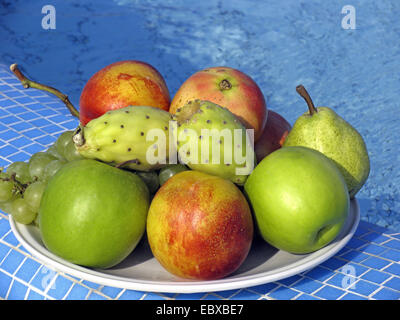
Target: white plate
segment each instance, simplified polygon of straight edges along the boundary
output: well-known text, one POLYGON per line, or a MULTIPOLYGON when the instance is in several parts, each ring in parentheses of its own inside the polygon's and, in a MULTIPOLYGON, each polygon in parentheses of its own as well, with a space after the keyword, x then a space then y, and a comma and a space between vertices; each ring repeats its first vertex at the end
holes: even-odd
POLYGON ((343 248, 353 235, 358 225, 360 217, 358 202, 354 198, 351 202, 350 213, 343 229, 339 236, 331 243, 325 247, 313 253, 305 255, 295 255, 273 248, 259 238, 256 238, 246 260, 238 270, 230 276, 223 279, 210 281, 191 281, 178 278, 166 271, 153 256, 145 238, 140 243, 130 256, 118 265, 110 269, 105 270, 85 268, 68 262, 49 252, 44 246, 41 240, 38 228, 17 223, 10 217, 11 227, 16 237, 27 250, 45 264, 58 271, 83 279, 104 285, 141 291, 158 292, 188 293, 199 292, 209 292, 242 288, 267 283, 289 277, 312 268, 325 261, 336 254, 339 250, 343 248))

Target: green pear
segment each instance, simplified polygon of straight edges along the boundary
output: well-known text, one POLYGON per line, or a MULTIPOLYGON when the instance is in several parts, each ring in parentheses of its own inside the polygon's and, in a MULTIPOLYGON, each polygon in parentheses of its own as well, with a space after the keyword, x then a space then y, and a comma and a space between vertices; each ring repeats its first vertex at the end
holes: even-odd
POLYGON ((308 105, 309 111, 298 118, 286 139, 283 146, 305 146, 316 150, 322 153, 333 161, 337 165, 343 176, 348 187, 350 198, 353 198, 365 183, 369 175, 370 169, 370 162, 365 142, 359 132, 330 108, 326 107, 315 107, 310 96, 302 85, 296 86, 296 91, 304 98, 308 105))

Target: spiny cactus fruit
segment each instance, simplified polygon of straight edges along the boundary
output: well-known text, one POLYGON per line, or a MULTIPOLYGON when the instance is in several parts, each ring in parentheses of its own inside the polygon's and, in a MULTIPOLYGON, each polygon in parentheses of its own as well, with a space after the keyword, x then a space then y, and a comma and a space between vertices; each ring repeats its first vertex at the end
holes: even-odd
POLYGON ((83 157, 102 161, 118 167, 142 171, 149 171, 161 168, 168 164, 169 148, 169 123, 172 118, 171 114, 158 108, 146 106, 129 106, 124 108, 109 111, 101 116, 90 121, 86 126, 77 128, 73 137, 76 148, 83 157))
POLYGON ((173 118, 177 123, 177 132, 176 137, 177 141, 178 155, 181 162, 187 165, 192 169, 215 175, 230 180, 239 185, 243 185, 254 167, 255 156, 253 145, 253 130, 246 130, 236 116, 227 109, 209 101, 196 99, 188 102, 184 107, 178 108, 173 118))

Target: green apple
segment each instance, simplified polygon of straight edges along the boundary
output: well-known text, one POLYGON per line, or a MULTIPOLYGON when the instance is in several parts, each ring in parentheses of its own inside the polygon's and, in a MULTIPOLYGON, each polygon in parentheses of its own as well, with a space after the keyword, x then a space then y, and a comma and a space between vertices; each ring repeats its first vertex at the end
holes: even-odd
POLYGON ((44 244, 52 252, 62 258, 73 263, 89 267, 106 268, 112 267, 120 262, 130 254, 136 246, 144 233, 149 205, 149 192, 145 184, 137 175, 105 164, 94 160, 77 160, 64 165, 49 181, 42 198, 39 210, 39 226, 44 244))
POLYGON ((320 152, 304 147, 284 147, 265 157, 249 176, 244 188, 252 207, 258 229, 264 240, 279 249, 293 253, 302 254, 313 252, 323 247, 332 241, 341 230, 346 220, 349 210, 349 197, 347 187, 343 177, 334 163, 320 152))

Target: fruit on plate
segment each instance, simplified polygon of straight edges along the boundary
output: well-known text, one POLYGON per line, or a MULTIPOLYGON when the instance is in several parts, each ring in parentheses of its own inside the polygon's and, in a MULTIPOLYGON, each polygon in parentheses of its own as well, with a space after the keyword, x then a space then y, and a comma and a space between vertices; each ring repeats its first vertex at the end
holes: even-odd
POLYGON ((267 118, 267 109, 265 99, 263 94, 256 82, 249 76, 239 70, 227 67, 212 67, 197 72, 187 79, 181 86, 175 95, 171 103, 170 112, 174 113, 190 101, 196 99, 207 100, 217 104, 228 109, 239 118, 242 123, 248 128, 254 128, 254 132, 255 142, 259 138, 264 128, 267 118))
POLYGON ((130 172, 118 169, 98 161, 85 159, 73 161, 63 166, 49 182, 44 192, 39 211, 39 226, 45 246, 56 255, 72 263, 89 267, 108 268, 117 264, 129 255, 135 248, 144 233, 149 203, 149 192, 143 181, 136 175, 130 172))
POLYGON ((304 147, 283 147, 269 155, 260 162, 246 181, 245 190, 253 210, 257 226, 264 240, 279 249, 297 254, 303 254, 315 251, 330 243, 340 232, 346 220, 349 210, 349 196, 345 181, 335 163, 318 151, 304 147))
POLYGON ((255 160, 255 156, 251 137, 247 135, 246 129, 234 114, 227 109, 211 102, 197 99, 190 101, 176 111, 174 118, 177 122, 177 134, 178 154, 180 161, 192 169, 219 176, 242 186, 254 167, 255 160))
POLYGON ((291 131, 285 140, 284 146, 305 146, 319 151, 334 161, 341 172, 346 182, 349 192, 351 198, 353 198, 365 183, 369 175, 370 169, 370 162, 365 142, 359 132, 330 108, 326 107, 315 107, 309 95, 303 86, 299 85, 296 89, 299 94, 304 98, 308 105, 309 111, 298 118, 295 123, 291 131))
POLYGON ((74 135, 73 140, 78 151, 84 158, 96 159, 122 167, 140 171, 146 171, 158 169, 166 165, 169 155, 169 126, 172 115, 168 112, 158 108, 147 106, 130 106, 110 111, 99 117, 90 121, 86 126, 80 126, 74 135))
POLYGON ((152 201, 149 211, 147 222, 147 236, 152 251, 157 260, 171 273, 183 278, 209 280, 218 279, 226 276, 238 269, 248 255, 253 237, 253 224, 250 209, 244 196, 236 186, 228 180, 196 171, 186 171, 177 174, 172 177, 159 189, 152 201))
POLYGON ((144 62, 133 60, 126 60, 117 62, 109 65, 95 73, 88 81, 83 89, 80 99, 80 108, 79 115, 81 124, 85 125, 91 120, 100 116, 108 111, 125 107, 132 105, 143 105, 155 107, 168 111, 170 103, 170 97, 168 89, 162 75, 152 66, 144 62))
POLYGON ((269 154, 281 147, 286 137, 291 129, 291 125, 285 118, 275 111, 269 110, 268 113, 267 123, 266 124, 262 134, 258 140, 255 144, 254 148, 256 154, 257 162, 259 162, 269 154))

